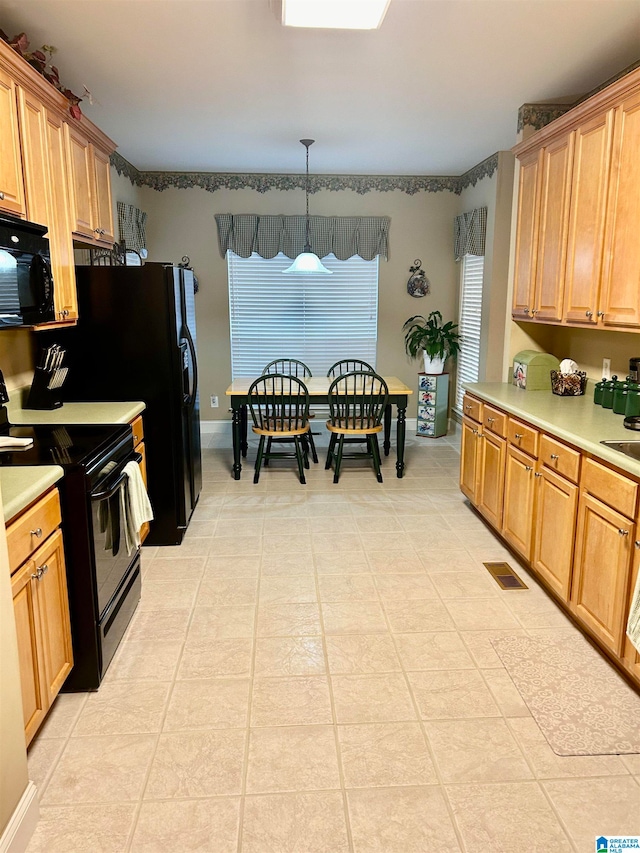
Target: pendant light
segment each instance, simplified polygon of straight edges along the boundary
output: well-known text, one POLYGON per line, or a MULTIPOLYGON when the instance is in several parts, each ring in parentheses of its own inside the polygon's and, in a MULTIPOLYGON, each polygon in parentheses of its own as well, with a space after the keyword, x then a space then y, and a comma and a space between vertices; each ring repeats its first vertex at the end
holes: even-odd
POLYGON ((300 253, 289 267, 283 271, 283 273, 308 275, 313 274, 332 274, 332 271, 328 269, 322 264, 320 259, 316 254, 311 251, 309 233, 310 224, 309 217, 309 147, 316 140, 310 139, 301 139, 300 142, 306 147, 306 181, 305 185, 306 203, 306 218, 305 245, 302 253, 300 253))

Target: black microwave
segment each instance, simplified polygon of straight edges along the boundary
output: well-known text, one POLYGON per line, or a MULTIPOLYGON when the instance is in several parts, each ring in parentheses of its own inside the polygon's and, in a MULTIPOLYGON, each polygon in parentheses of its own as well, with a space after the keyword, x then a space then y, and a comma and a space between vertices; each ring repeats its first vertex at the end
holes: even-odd
POLYGON ((54 285, 50 262, 49 241, 45 236, 47 227, 0 213, 0 329, 35 325, 55 320, 54 295, 54 285))

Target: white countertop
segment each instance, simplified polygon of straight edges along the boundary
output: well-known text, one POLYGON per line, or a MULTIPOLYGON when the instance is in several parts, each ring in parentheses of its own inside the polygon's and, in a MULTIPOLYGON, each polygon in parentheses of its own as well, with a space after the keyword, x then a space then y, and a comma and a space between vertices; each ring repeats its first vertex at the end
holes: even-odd
POLYGON ((600 444, 603 439, 621 441, 640 440, 640 433, 626 429, 623 425, 624 417, 593 403, 594 383, 589 380, 585 395, 575 397, 554 395, 551 391, 527 391, 506 383, 465 383, 465 387, 470 393, 523 420, 635 476, 640 479, 640 463, 622 453, 600 444))
POLYGON ((19 402, 13 404, 11 400, 7 406, 9 420, 12 425, 85 424, 123 424, 128 423, 145 409, 145 404, 139 401, 111 402, 67 402, 57 409, 49 410, 22 409, 19 402))
POLYGON ((0 486, 2 493, 2 503, 5 523, 9 521, 37 499, 65 475, 62 467, 54 465, 45 465, 41 466, 20 466, 0 467, 0 486))

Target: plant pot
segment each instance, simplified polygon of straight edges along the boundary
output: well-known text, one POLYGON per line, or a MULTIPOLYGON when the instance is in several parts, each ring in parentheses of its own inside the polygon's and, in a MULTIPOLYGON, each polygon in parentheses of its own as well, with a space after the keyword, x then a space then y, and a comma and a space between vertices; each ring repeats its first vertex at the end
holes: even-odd
POLYGON ((426 352, 423 352, 424 362, 424 372, 428 374, 442 374, 444 370, 445 358, 441 357, 436 357, 432 358, 428 356, 426 352))

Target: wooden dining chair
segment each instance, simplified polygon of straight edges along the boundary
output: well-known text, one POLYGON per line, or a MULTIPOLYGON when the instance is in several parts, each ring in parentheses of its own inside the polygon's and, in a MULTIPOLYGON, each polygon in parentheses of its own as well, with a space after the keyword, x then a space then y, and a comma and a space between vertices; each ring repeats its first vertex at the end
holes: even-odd
POLYGON ((251 384, 248 394, 248 405, 253 423, 252 431, 260 437, 255 467, 254 483, 258 483, 263 460, 267 465, 269 458, 296 458, 298 465, 298 471, 301 484, 306 484, 304 469, 308 467, 308 462, 302 439, 309 432, 309 394, 307 388, 301 379, 291 375, 274 373, 261 376, 251 384), (283 440, 294 442, 295 453, 271 450, 271 440, 283 440), (265 451, 265 442, 268 438, 269 442, 265 451))
POLYGON ((383 430, 382 420, 388 399, 388 388, 385 380, 374 372, 364 371, 354 371, 335 378, 329 387, 328 394, 330 417, 326 424, 327 428, 331 434, 325 468, 329 469, 334 462, 334 483, 338 483, 343 458, 371 458, 378 482, 383 482, 381 471, 380 456, 377 434, 383 430), (353 439, 366 440, 367 451, 344 454, 344 442, 353 439))
MULTIPOLYGON (((295 359, 276 359, 267 364, 262 371, 263 375, 276 373, 294 376, 303 379, 312 377, 312 373, 309 367, 302 361, 295 359)), ((307 441, 311 451, 312 459, 315 464, 319 462, 311 428, 303 439, 305 450, 307 441)), ((286 438, 272 439, 267 442, 267 454, 270 452, 272 441, 277 440, 282 442, 290 441, 286 438)), ((308 419, 313 419, 315 416, 313 412, 309 411, 308 419)))
POLYGON ((345 359, 337 362, 328 369, 327 376, 329 378, 333 378, 350 372, 357 371, 375 372, 375 369, 365 361, 357 359, 345 359))

